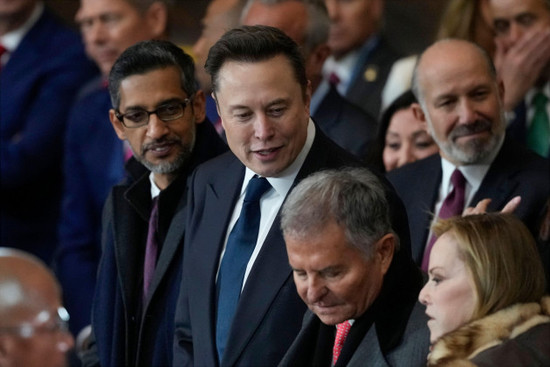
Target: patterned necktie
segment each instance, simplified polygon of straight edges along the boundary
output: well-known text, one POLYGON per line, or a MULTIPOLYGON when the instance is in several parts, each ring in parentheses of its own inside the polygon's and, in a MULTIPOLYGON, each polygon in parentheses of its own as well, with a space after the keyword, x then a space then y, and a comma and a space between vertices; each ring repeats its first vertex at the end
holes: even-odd
MULTIPOLYGON (((453 188, 444 201, 439 212, 438 218, 446 219, 463 213, 465 201, 465 187, 466 181, 459 169, 455 169, 451 177, 451 181, 453 188)), ((423 255, 421 268, 426 272, 428 271, 429 262, 429 258, 433 245, 436 241, 436 237, 433 233, 423 255)))
POLYGON ((225 253, 222 260, 217 279, 217 290, 218 294, 217 305, 216 342, 219 360, 222 360, 229 332, 240 295, 245 271, 249 260, 257 241, 260 221, 260 198, 271 186, 267 179, 255 176, 249 182, 240 215, 228 238, 225 253))
POLYGON ((533 97, 534 113, 527 135, 527 146, 542 156, 546 157, 549 151, 550 145, 550 125, 548 113, 546 107, 548 100, 547 96, 540 92, 533 97))
POLYGON ((346 320, 336 326, 337 330, 334 344, 333 349, 332 366, 335 365, 339 357, 345 341, 351 327, 350 322, 346 320))
POLYGON ((149 220, 148 232, 147 237, 145 253, 144 266, 143 291, 143 296, 144 302, 147 298, 149 289, 153 276, 156 265, 158 250, 157 229, 158 231, 158 196, 153 199, 151 212, 149 220))

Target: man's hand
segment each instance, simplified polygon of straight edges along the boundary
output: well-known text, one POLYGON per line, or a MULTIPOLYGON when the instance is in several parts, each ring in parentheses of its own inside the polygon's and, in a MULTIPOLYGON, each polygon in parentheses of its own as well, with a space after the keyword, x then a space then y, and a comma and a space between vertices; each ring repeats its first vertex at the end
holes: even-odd
MULTIPOLYGON (((476 214, 482 214, 487 212, 487 208, 491 200, 489 197, 478 202, 475 207, 469 207, 464 210, 462 215, 464 216, 476 214)), ((519 205, 521 201, 521 196, 516 196, 509 201, 503 208, 500 212, 503 213, 513 213, 519 205)))
POLYGON ((536 28, 527 32, 516 42, 512 46, 507 45, 498 36, 495 40, 496 46, 494 61, 498 73, 504 84, 504 107, 506 111, 512 111, 524 98, 527 91, 533 87, 540 76, 544 67, 550 63, 550 29, 536 28))

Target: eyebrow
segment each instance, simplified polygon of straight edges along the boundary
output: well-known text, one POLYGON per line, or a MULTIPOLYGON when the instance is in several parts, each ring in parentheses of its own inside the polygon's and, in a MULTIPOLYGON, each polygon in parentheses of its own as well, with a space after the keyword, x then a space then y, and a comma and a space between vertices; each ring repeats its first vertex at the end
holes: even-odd
MULTIPOLYGON (((155 109, 167 104, 174 103, 182 103, 183 101, 184 100, 178 97, 173 97, 162 101, 156 104, 153 108, 155 109)), ((138 105, 140 104, 136 105, 127 106, 125 110, 137 109, 141 109, 146 110, 147 108, 143 105, 138 105)), ((188 97, 187 97, 183 99, 190 98, 188 97)))

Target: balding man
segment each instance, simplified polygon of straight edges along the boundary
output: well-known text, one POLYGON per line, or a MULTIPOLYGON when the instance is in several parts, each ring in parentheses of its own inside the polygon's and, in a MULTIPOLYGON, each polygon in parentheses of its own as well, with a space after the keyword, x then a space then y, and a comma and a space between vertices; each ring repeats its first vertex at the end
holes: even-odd
POLYGON ((440 148, 440 153, 390 172, 389 177, 405 204, 409 219, 413 256, 416 262, 424 268, 427 264, 433 239, 429 232, 431 213, 436 213, 436 217, 461 214, 465 207, 474 205, 483 199, 490 198, 489 211, 501 210, 514 196, 521 196, 521 202, 515 212, 534 232, 545 202, 550 194, 549 161, 505 138, 505 125, 502 100, 505 91, 502 82, 498 79, 492 62, 483 50, 470 42, 455 40, 444 40, 434 44, 422 54, 414 73, 413 89, 420 104, 413 104, 414 114, 426 124, 426 128, 440 148))
POLYGON ((15 366, 36 367, 57 367, 66 365, 66 353, 74 346, 74 341, 67 329, 68 313, 61 305, 61 292, 59 284, 49 269, 37 258, 23 251, 7 248, 0 248, 0 366, 7 367, 15 366))

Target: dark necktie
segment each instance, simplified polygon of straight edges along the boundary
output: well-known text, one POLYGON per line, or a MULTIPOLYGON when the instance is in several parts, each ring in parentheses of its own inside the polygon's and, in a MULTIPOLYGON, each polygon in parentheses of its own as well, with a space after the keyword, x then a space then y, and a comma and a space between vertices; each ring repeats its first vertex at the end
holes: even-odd
POLYGON ((540 92, 533 97, 534 111, 534 115, 528 130, 527 143, 530 148, 542 156, 546 157, 549 151, 550 145, 550 125, 548 113, 546 107, 548 100, 547 96, 540 92))
MULTIPOLYGON (((444 201, 439 211, 438 218, 446 219, 463 213, 465 201, 465 187, 466 181, 459 169, 455 169, 451 177, 451 181, 453 188, 444 201)), ((429 258, 433 245, 436 240, 436 236, 432 234, 423 256, 421 268, 427 272, 429 264, 429 258)))
POLYGON ((351 327, 350 321, 346 321, 336 325, 337 329, 333 350, 332 365, 335 365, 339 357, 345 341, 351 327))
POLYGON ((245 271, 249 260, 257 241, 261 213, 259 204, 261 196, 271 187, 267 179, 255 176, 249 182, 240 215, 228 238, 225 253, 222 260, 217 279, 217 308, 216 341, 219 361, 222 360, 229 332, 240 295, 245 271))
POLYGON ((151 212, 149 220, 148 230, 145 253, 144 266, 143 291, 143 296, 144 302, 147 298, 149 289, 153 276, 156 264, 158 252, 158 242, 157 238, 158 224, 158 196, 153 199, 151 212))

